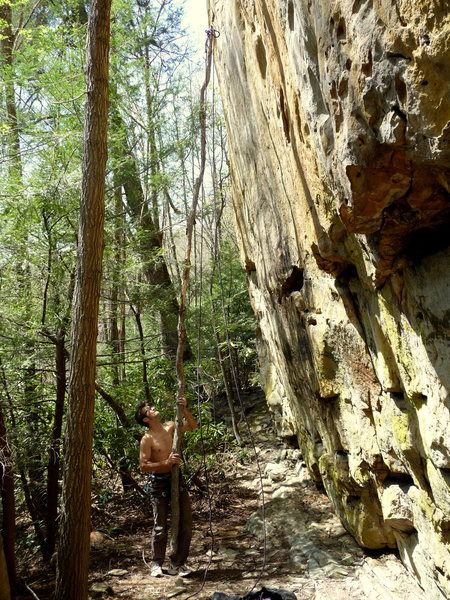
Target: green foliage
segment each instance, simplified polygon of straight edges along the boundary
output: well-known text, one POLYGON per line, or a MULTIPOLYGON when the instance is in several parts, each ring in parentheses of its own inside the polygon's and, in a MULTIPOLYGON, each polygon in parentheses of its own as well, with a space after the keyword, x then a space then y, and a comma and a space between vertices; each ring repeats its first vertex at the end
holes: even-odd
POLYGON ((214 469, 218 466, 218 453, 223 452, 227 449, 235 445, 234 439, 224 423, 214 421, 211 409, 211 403, 207 402, 202 404, 197 416, 199 425, 198 429, 185 434, 184 465, 184 470, 188 478, 198 471, 214 469))
MULTIPOLYGON (((121 488, 120 472, 128 472, 138 479, 138 440, 144 430, 134 422, 135 407, 147 398, 158 407, 164 420, 174 418, 176 381, 174 356, 165 356, 161 341, 161 319, 175 303, 177 275, 183 253, 185 221, 198 168, 198 72, 180 28, 180 10, 175 0, 158 3, 139 3, 114 0, 113 9, 109 153, 106 204, 105 245, 97 359, 97 383, 114 400, 110 404, 98 393, 95 408, 93 458, 94 500, 102 506, 121 488), (175 287, 171 288, 149 277, 164 261, 175 287), (138 216, 131 212, 128 195, 141 193, 138 216), (143 251, 143 243, 149 236, 161 242, 143 251), (147 208, 152 225, 142 217, 147 208)), ((12 66, 0 58, 0 385, 15 468, 25 482, 44 492, 49 461, 63 458, 63 448, 52 451, 58 393, 64 395, 64 380, 68 369, 57 365, 58 347, 69 360, 71 337, 71 312, 77 245, 85 92, 84 66, 87 11, 83 2, 70 0, 41 3, 22 0, 13 2, 13 29, 17 35, 12 66), (13 87, 18 122, 13 122, 6 101, 6 92, 13 87), (15 137, 19 138, 20 152, 14 146, 15 137)), ((222 171, 208 174, 203 203, 197 221, 195 258, 191 276, 188 334, 194 358, 186 363, 189 402, 201 428, 187 434, 185 451, 190 475, 201 468, 217 468, 214 454, 234 445, 225 424, 215 421, 211 407, 213 398, 225 388, 218 354, 219 350, 236 386, 247 386, 256 372, 255 324, 234 237, 229 230, 229 217, 218 218, 229 195, 226 185, 219 189, 217 181, 227 181, 223 125, 217 100, 209 105, 208 139, 222 140, 214 161, 222 171)), ((24 489, 16 490, 22 503, 24 489)), ((30 499, 39 507, 39 497, 30 499)))

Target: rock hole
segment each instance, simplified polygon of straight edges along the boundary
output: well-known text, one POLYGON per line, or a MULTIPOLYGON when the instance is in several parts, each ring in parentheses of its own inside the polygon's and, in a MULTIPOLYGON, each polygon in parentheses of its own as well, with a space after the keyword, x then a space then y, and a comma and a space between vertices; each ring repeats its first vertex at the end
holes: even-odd
POLYGON ((311 317, 307 320, 307 322, 308 324, 313 326, 317 325, 317 320, 311 317))
POLYGON ((430 84, 429 83, 428 80, 423 80, 421 83, 422 86, 426 86, 430 84))
POLYGON ((337 100, 338 99, 337 86, 336 81, 332 81, 331 83, 331 87, 330 94, 332 98, 337 100))
POLYGON ((303 269, 299 269, 297 266, 293 266, 291 273, 282 285, 282 292, 283 296, 289 296, 292 292, 301 290, 303 286, 304 282, 304 273, 303 269))
POLYGON ((401 53, 397 52, 388 52, 386 57, 394 62, 397 60, 405 60, 410 61, 411 59, 412 58, 408 57, 401 53))
POLYGON ((354 506, 356 511, 356 504, 357 506, 360 502, 360 496, 353 495, 349 495, 348 497, 347 495, 346 502, 347 506, 350 507, 354 506))
POLYGON ((260 36, 259 38, 258 36, 256 44, 256 55, 261 75, 264 80, 266 78, 267 64, 267 60, 265 47, 260 36))
POLYGON ((348 70, 350 70, 352 65, 352 63, 351 59, 347 59, 347 60, 345 64, 345 68, 348 70))
POLYGON ((403 104, 405 103, 407 95, 407 90, 405 82, 398 76, 396 76, 395 81, 395 86, 398 98, 400 103, 403 104))
POLYGON ((289 435, 291 436, 286 436, 284 439, 285 444, 290 448, 296 449, 300 449, 299 448, 298 438, 297 435, 289 435))
POLYGON ((426 395, 419 392, 415 392, 412 396, 412 401, 416 404, 420 405, 425 403, 428 399, 428 398, 426 395))
POLYGON ((295 26, 294 15, 294 9, 293 2, 289 0, 288 9, 288 22, 289 28, 292 32, 293 31, 295 26))
POLYGON ((318 396, 318 400, 323 401, 321 402, 332 403, 338 401, 340 397, 338 393, 337 395, 325 396, 318 396))
MULTIPOLYGON (((410 235, 406 243, 405 254, 414 262, 418 262, 427 256, 434 254, 448 247, 450 240, 450 222, 448 222, 436 227, 425 227, 417 230, 410 235)), ((450 215, 447 216, 450 220, 450 215)))
POLYGON ((338 40, 342 40, 346 38, 346 25, 345 21, 343 17, 342 16, 339 20, 338 25, 336 31, 337 38, 338 40))
MULTIPOLYGON (((407 121, 407 117, 405 113, 402 111, 398 105, 393 105, 391 108, 392 111, 399 116, 402 120, 406 122, 407 121)), ((405 95, 406 93, 406 87, 405 89, 405 95)))
POLYGON ((408 399, 404 396, 403 392, 391 392, 390 395, 397 408, 403 413, 408 413, 409 403, 408 399))
POLYGON ((280 88, 280 107, 284 133, 288 143, 290 143, 290 122, 286 105, 285 100, 283 88, 280 88))
POLYGON ((300 111, 297 97, 296 96, 295 103, 295 118, 296 122, 297 130, 302 142, 304 141, 302 130, 301 126, 302 124, 300 116, 300 111))
POLYGON ((446 519, 443 519, 439 524, 440 531, 442 536, 447 543, 450 538, 450 520, 446 519))
POLYGON ((256 267, 255 263, 251 260, 247 258, 246 257, 245 264, 245 268, 246 272, 252 272, 256 271, 256 267))
POLYGON ((339 132, 344 119, 343 118, 342 109, 340 106, 339 114, 338 112, 335 116, 335 122, 336 132, 339 132))
POLYGON ((353 264, 349 264, 339 275, 336 279, 340 282, 345 283, 343 282, 347 282, 351 279, 359 277, 358 276, 357 270, 355 265, 353 264))
POLYGON ((344 450, 339 450, 335 452, 335 458, 341 461, 347 461, 348 463, 348 453, 344 450))
POLYGON ((413 479, 410 474, 402 473, 396 473, 390 472, 388 476, 384 481, 383 484, 385 488, 391 485, 398 485, 403 489, 401 490, 407 491, 411 486, 415 485, 413 479))
POLYGON ((363 63, 361 68, 364 75, 367 77, 371 76, 372 74, 373 59, 371 50, 369 50, 367 61, 367 62, 363 63))
POLYGON ((345 77, 342 77, 339 83, 338 92, 339 96, 341 97, 345 95, 348 89, 348 78, 344 76, 345 77))

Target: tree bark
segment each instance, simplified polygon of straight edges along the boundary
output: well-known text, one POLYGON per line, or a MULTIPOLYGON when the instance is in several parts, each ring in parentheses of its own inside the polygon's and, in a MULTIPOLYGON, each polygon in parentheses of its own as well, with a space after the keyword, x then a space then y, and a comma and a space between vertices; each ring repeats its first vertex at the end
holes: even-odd
POLYGON ((3 26, 0 31, 2 37, 0 45, 3 63, 7 73, 5 80, 5 89, 6 111, 7 123, 9 127, 8 138, 8 143, 10 154, 8 164, 8 168, 10 183, 20 183, 22 179, 22 165, 20 151, 20 143, 15 96, 14 73, 14 57, 13 53, 14 39, 14 35, 12 27, 12 10, 11 3, 0 0, 0 20, 2 20, 3 26))
POLYGON ((3 548, 3 541, 0 533, 0 600, 11 600, 10 586, 4 551, 3 548))
POLYGON ((73 306, 72 345, 68 384, 68 412, 65 442, 65 463, 63 483, 63 500, 58 551, 56 589, 55 600, 88 600, 88 569, 91 503, 92 447, 96 365, 96 346, 98 330, 98 317, 103 249, 105 175, 107 154, 108 91, 110 20, 111 0, 93 0, 89 11, 87 50, 87 96, 84 140, 83 173, 79 228, 79 243, 75 292, 73 306))
POLYGON ((58 484, 60 469, 60 452, 64 406, 66 391, 66 360, 65 337, 65 327, 62 327, 57 336, 57 342, 55 350, 56 374, 57 379, 56 398, 53 422, 51 446, 49 450, 49 458, 47 468, 47 501, 46 524, 46 535, 44 551, 44 560, 49 561, 55 551, 57 530, 58 484))
MULTIPOLYGON (((3 516, 1 529, 3 530, 4 544, 0 537, 0 583, 4 578, 8 583, 8 587, 14 588, 17 582, 15 550, 16 528, 16 514, 14 492, 14 480, 11 459, 11 454, 7 439, 7 432, 1 402, 0 405, 0 485, 2 505, 2 512, 3 516), (4 570, 4 566, 6 566, 7 573, 1 572, 4 570)), ((0 587, 0 599, 1 597, 1 585, 0 587)))

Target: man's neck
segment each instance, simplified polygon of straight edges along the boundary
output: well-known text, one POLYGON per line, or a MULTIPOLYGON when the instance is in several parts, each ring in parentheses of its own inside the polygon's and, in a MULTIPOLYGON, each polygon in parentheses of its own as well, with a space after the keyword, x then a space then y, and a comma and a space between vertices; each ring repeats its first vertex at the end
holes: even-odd
POLYGON ((148 424, 148 430, 151 431, 158 431, 164 429, 163 425, 159 418, 152 421, 148 424))

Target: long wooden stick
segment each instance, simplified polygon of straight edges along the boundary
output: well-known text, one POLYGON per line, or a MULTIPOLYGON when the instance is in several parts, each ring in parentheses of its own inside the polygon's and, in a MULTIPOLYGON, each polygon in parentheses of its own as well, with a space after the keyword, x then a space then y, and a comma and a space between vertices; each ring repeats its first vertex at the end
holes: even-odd
MULTIPOLYGON (((195 221, 200 192, 203 181, 206 162, 206 92, 210 80, 213 50, 213 43, 215 36, 214 30, 207 30, 208 37, 206 49, 206 64, 205 79, 200 92, 200 102, 199 115, 201 140, 200 153, 200 170, 194 186, 191 210, 188 220, 186 233, 187 241, 182 274, 178 329, 178 344, 176 358, 176 366, 178 387, 174 436, 172 449, 174 453, 180 454, 182 445, 182 433, 181 428, 183 421, 183 415, 178 400, 185 397, 186 387, 186 380, 184 366, 184 355, 187 337, 186 326, 187 298, 191 265, 192 241, 195 221)), ((177 555, 180 516, 179 495, 180 483, 180 469, 178 465, 172 465, 171 491, 172 532, 171 543, 172 547, 171 552, 173 556, 177 555)))

